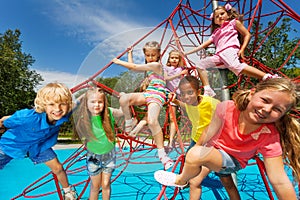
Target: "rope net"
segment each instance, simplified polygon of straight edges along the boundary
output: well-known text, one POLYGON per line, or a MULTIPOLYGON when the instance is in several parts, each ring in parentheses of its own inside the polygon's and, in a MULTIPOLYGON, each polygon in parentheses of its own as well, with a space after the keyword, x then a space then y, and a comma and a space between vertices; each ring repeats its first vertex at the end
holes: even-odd
MULTIPOLYGON (((273 31, 287 19, 291 22, 294 28, 299 27, 300 17, 291 7, 281 0, 256 1, 250 0, 230 0, 228 1, 218 1, 219 6, 229 3, 240 13, 244 14, 244 24, 253 35, 247 49, 248 58, 245 62, 265 72, 278 74, 283 77, 289 78, 296 82, 300 82, 299 70, 295 66, 299 65, 299 61, 295 60, 299 54, 300 39, 296 39, 295 45, 285 51, 284 57, 276 60, 276 65, 268 66, 261 61, 265 58, 261 56, 271 37, 275 37, 273 31), (295 67, 294 74, 286 72, 292 71, 295 67)), ((187 51, 198 46, 208 39, 211 34, 210 26, 211 22, 210 16, 214 2, 210 0, 197 1, 181 0, 170 15, 160 23, 130 45, 136 49, 148 41, 153 40, 159 41, 162 47, 162 60, 166 59, 168 52, 179 47, 181 51, 187 51)), ((153 170, 162 167, 157 155, 155 145, 149 129, 146 125, 135 138, 125 135, 123 129, 125 121, 121 119, 117 122, 116 131, 118 140, 117 145, 117 167, 112 180, 117 185, 121 175, 126 177, 126 172, 132 172, 145 174, 150 173, 152 179, 153 170)), ((108 87, 103 81, 106 71, 114 71, 118 67, 110 61, 102 66, 98 66, 98 71, 82 82, 71 89, 74 94, 81 94, 87 87, 96 86, 102 88, 110 97, 112 107, 117 107, 120 92, 132 92, 138 85, 143 77, 129 72, 123 73, 120 82, 112 88, 108 87), (125 78, 132 82, 122 82, 125 78), (130 84, 132 89, 127 89, 130 84)), ((184 153, 190 141, 191 124, 182 109, 172 110, 172 107, 166 104, 161 114, 160 119, 166 141, 168 141, 169 117, 173 116, 176 121, 176 135, 174 148, 168 153, 176 162, 172 170, 181 171, 184 161, 184 153)), ((209 78, 211 85, 217 93, 217 98, 223 101, 226 96, 223 92, 231 93, 239 88, 252 87, 258 80, 242 75, 235 78, 232 73, 225 70, 209 69, 209 78)), ((86 149, 82 146, 65 161, 64 165, 73 185, 77 188, 79 198, 83 197, 90 181, 86 172, 85 165, 86 149), (72 176, 81 177, 81 181, 72 182, 72 176)), ((57 193, 62 200, 61 189, 57 183, 56 188, 45 193, 31 194, 44 185, 56 180, 50 172, 28 187, 19 195, 11 199, 18 199, 19 197, 36 198, 57 193)), ((196 76, 195 63, 201 59, 214 53, 214 46, 184 59, 190 74, 196 76)), ((166 198, 175 199, 176 195, 180 194, 178 189, 169 191, 163 186, 159 194, 155 193, 151 199, 156 199, 166 198)), ((144 108, 133 107, 132 112, 137 119, 141 120, 146 112, 144 108)), ((122 51, 117 57, 126 60, 128 48, 122 51)), ((290 113, 300 119, 299 109, 290 113)), ((272 49, 273 53, 279 49, 272 49)), ((138 193, 144 194, 140 189, 138 193)), ((126 179, 122 180, 125 185, 126 179)), ((270 57, 266 59, 276 59, 270 57)))

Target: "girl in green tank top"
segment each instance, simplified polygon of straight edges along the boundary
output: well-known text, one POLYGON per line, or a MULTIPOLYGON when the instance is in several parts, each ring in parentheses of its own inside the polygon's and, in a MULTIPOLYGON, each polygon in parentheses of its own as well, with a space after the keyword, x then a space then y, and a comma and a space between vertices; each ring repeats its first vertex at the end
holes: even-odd
POLYGON ((99 195, 100 187, 102 187, 102 199, 110 199, 111 187, 111 176, 114 169, 116 160, 115 147, 115 135, 114 126, 115 122, 114 117, 121 117, 123 114, 121 110, 108 107, 107 97, 101 89, 97 88, 93 88, 88 90, 82 97, 77 109, 74 112, 74 119, 77 133, 86 146, 88 151, 86 161, 87 165, 87 169, 91 179, 90 194, 89 199, 98 199, 99 195))

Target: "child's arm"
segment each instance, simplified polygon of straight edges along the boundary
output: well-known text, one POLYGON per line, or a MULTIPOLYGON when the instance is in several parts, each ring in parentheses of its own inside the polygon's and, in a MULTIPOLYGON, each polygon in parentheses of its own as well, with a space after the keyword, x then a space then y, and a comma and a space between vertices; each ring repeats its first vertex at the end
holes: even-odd
POLYGON ((244 52, 250 40, 251 36, 250 32, 246 29, 244 25, 238 20, 236 20, 236 28, 239 33, 243 36, 243 44, 241 44, 240 51, 239 49, 238 56, 240 56, 243 60, 244 58, 244 52))
POLYGON ((168 97, 172 103, 173 103, 180 106, 181 108, 185 110, 185 104, 181 101, 177 99, 176 98, 176 93, 173 92, 169 94, 168 97))
POLYGON ((197 47, 187 52, 182 52, 185 54, 183 55, 188 55, 199 51, 206 48, 211 44, 212 44, 212 42, 210 39, 204 42, 200 45, 197 47))
POLYGON ((4 127, 3 122, 10 117, 10 115, 8 116, 3 116, 0 120, 0 127, 4 127))
POLYGON ((297 199, 296 194, 294 188, 287 175, 284 169, 283 159, 282 156, 281 156, 270 158, 264 157, 264 162, 268 176, 269 179, 279 200, 288 199, 297 199))
POLYGON ((133 51, 133 47, 131 47, 133 46, 129 47, 127 52, 128 54, 128 61, 129 63, 133 63, 133 57, 132 53, 133 51))
POLYGON ((119 59, 115 58, 111 61, 114 62, 116 64, 120 65, 130 70, 137 71, 141 71, 139 72, 146 71, 152 71, 156 73, 161 74, 162 72, 162 68, 161 64, 157 62, 153 62, 145 64, 137 64, 131 63, 124 61, 123 61, 119 59))
POLYGON ((186 69, 182 70, 180 73, 170 76, 165 72, 164 75, 164 79, 167 81, 169 81, 181 76, 182 75, 184 75, 188 73, 188 70, 186 69))
POLYGON ((213 117, 208 127, 205 129, 197 142, 197 145, 203 145, 205 144, 216 135, 218 134, 222 126, 223 122, 216 114, 215 112, 213 116, 213 117))

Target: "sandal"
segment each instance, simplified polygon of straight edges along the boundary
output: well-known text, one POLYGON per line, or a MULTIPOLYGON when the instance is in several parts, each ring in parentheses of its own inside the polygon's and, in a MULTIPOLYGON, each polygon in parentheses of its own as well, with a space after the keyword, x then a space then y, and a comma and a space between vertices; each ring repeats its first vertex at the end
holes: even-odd
POLYGON ((181 189, 183 189, 186 185, 187 187, 187 183, 183 185, 178 185, 175 183, 176 179, 176 175, 177 176, 175 173, 162 170, 159 170, 154 173, 154 177, 156 181, 165 186, 177 187, 181 189))
POLYGON ((167 170, 173 166, 174 164, 173 160, 166 155, 166 157, 165 155, 162 159, 161 157, 160 160, 164 166, 164 169, 167 170))

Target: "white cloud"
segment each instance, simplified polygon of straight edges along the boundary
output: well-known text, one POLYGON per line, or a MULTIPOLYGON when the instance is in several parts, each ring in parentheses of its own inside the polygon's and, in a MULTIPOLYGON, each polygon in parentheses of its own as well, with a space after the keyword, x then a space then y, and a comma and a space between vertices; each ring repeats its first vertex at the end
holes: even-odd
POLYGON ((47 71, 36 69, 34 70, 43 77, 44 81, 39 85, 37 89, 38 89, 51 82, 58 82, 63 83, 71 89, 72 88, 82 82, 88 79, 86 78, 88 77, 78 76, 77 74, 73 74, 65 72, 59 71, 47 71))
POLYGON ((137 19, 129 19, 126 10, 131 7, 127 3, 127 1, 118 1, 110 2, 109 9, 105 5, 109 3, 103 0, 99 1, 83 2, 83 3, 79 0, 66 1, 62 0, 57 0, 51 7, 51 8, 46 14, 55 20, 55 23, 67 29, 68 34, 75 36, 86 42, 93 44, 93 46, 103 40, 111 36, 119 33, 125 30, 130 30, 138 27, 142 27, 144 26, 133 21, 137 19), (111 4, 117 5, 115 7, 111 6, 111 4))

